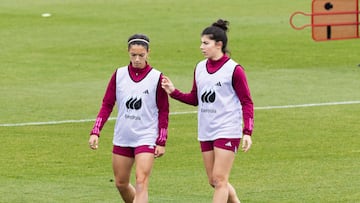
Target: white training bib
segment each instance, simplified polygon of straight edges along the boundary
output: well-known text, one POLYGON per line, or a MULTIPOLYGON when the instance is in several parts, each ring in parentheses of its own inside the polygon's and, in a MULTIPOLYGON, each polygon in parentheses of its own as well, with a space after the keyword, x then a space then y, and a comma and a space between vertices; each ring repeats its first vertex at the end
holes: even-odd
POLYGON ((199 104, 198 107, 198 140, 203 141, 208 141, 220 138, 242 138, 242 109, 240 101, 233 87, 232 80, 234 71, 237 63, 230 58, 219 70, 212 74, 208 73, 206 66, 206 60, 201 61, 196 67, 195 74, 198 95, 197 95, 199 104))
POLYGON ((145 78, 138 82, 132 80, 127 66, 118 69, 116 75, 116 99, 118 107, 118 111, 117 120, 115 126, 113 142, 114 145, 126 147, 136 147, 142 145, 154 145, 158 136, 158 108, 156 102, 156 95, 158 82, 160 78, 160 72, 154 69, 149 72, 145 78))

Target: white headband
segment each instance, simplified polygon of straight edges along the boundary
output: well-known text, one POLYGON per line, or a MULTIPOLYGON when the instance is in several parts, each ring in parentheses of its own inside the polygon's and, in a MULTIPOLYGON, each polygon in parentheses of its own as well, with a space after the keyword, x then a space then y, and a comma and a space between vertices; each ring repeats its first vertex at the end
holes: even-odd
POLYGON ((147 44, 149 44, 149 42, 143 39, 133 39, 129 41, 128 44, 129 44, 136 41, 143 42, 147 44))

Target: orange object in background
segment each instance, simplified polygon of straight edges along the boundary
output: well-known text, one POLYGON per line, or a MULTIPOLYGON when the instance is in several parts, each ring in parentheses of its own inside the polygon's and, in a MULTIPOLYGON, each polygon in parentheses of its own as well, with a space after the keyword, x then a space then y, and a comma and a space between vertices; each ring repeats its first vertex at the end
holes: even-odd
POLYGON ((299 30, 303 29, 310 26, 312 27, 312 36, 313 40, 317 41, 336 40, 345 39, 360 38, 359 27, 359 5, 358 0, 312 0, 312 13, 308 14, 301 12, 296 12, 291 15, 290 19, 290 23, 293 28, 299 30), (293 23, 293 17, 299 14, 306 16, 311 16, 311 24, 307 24, 300 27, 296 27, 293 23))

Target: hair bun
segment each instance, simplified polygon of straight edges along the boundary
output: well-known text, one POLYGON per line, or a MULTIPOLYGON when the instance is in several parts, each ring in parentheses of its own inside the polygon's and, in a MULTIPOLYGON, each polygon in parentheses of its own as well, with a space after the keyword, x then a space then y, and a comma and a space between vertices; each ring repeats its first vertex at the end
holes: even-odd
POLYGON ((215 26, 220 28, 225 31, 228 31, 228 28, 229 22, 225 20, 221 19, 218 20, 211 25, 214 26, 215 26))

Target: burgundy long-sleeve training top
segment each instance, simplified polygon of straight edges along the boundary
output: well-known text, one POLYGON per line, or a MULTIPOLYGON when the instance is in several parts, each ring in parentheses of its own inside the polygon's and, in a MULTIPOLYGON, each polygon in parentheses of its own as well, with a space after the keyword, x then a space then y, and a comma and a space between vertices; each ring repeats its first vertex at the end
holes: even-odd
MULTIPOLYGON (((244 124, 243 129, 243 134, 248 135, 252 135, 253 130, 254 118, 253 102, 251 96, 247 81, 246 75, 243 68, 239 65, 237 65, 233 74, 232 83, 235 91, 240 101, 242 106, 243 120, 244 124)), ((194 77, 192 89, 189 93, 184 93, 177 89, 169 95, 173 98, 181 101, 188 104, 196 106, 198 105, 197 90, 195 72, 194 73, 194 77)), ((213 73, 219 70, 229 59, 228 55, 224 55, 221 59, 215 61, 208 59, 206 65, 208 73, 213 73)))
MULTIPOLYGON (((108 84, 99 113, 98 113, 96 121, 92 130, 90 134, 99 135, 101 130, 108 119, 112 111, 116 101, 116 70, 112 76, 108 84)), ((168 96, 166 92, 161 88, 161 82, 162 74, 158 82, 156 96, 156 101, 158 109, 159 109, 158 114, 158 122, 159 134, 158 138, 156 142, 157 145, 165 146, 166 140, 167 140, 167 136, 169 108, 168 96)), ((145 68, 141 69, 132 67, 131 62, 128 66, 129 73, 131 78, 136 82, 141 81, 149 72, 153 68, 147 64, 145 68)))

